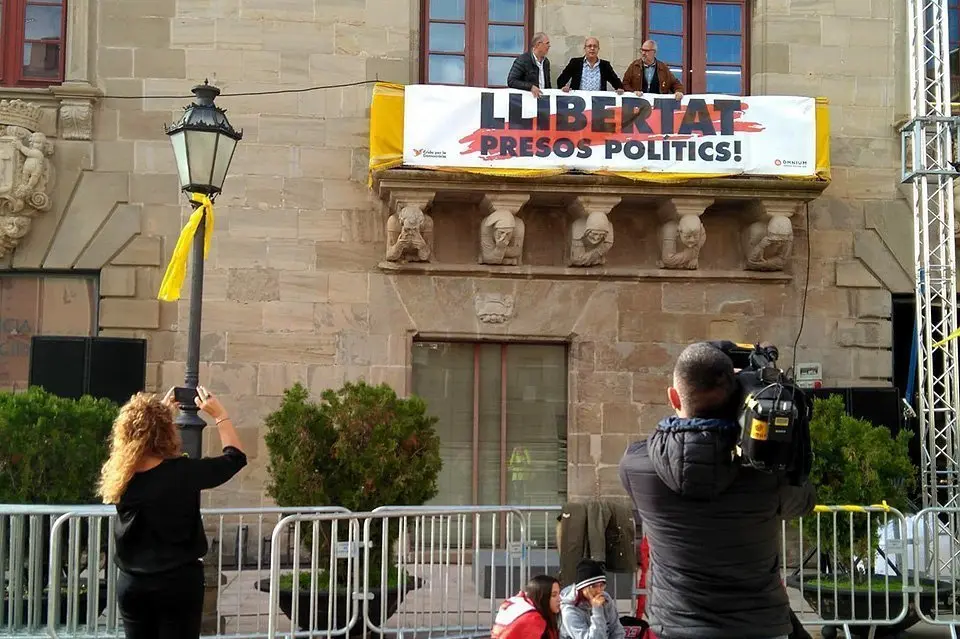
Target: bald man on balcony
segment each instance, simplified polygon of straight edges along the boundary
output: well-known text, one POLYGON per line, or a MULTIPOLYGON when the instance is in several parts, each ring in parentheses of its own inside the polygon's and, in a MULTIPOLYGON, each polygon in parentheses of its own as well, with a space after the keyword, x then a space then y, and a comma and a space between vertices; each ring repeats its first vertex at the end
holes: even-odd
POLYGON ((657 43, 652 40, 646 40, 641 47, 641 57, 630 64, 624 74, 622 83, 624 91, 631 91, 639 95, 644 93, 663 94, 673 93, 675 98, 679 101, 683 96, 683 86, 670 69, 666 63, 657 59, 657 43))
POLYGON ((584 55, 570 59, 567 65, 557 79, 557 84, 565 93, 571 90, 578 91, 607 91, 608 84, 619 93, 623 93, 621 80, 616 74, 610 62, 599 57, 600 44, 598 39, 592 36, 587 38, 584 43, 584 55))

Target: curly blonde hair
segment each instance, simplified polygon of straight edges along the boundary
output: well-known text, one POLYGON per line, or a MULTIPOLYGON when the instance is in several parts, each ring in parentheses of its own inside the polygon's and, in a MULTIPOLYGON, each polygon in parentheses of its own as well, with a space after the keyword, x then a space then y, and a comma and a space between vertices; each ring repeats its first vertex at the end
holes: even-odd
POLYGON ((136 466, 147 455, 163 458, 175 457, 181 453, 181 439, 179 431, 173 421, 173 413, 155 394, 137 393, 121 408, 113 425, 109 457, 102 467, 98 493, 106 505, 118 503, 134 474, 136 466))

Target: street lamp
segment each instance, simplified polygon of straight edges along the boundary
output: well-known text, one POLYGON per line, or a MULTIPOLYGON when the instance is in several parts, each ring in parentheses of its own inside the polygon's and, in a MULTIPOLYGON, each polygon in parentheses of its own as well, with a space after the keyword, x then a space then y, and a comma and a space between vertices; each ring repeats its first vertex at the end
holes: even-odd
MULTIPOLYGON (((242 131, 238 132, 231 126, 223 110, 213 103, 221 90, 205 81, 192 89, 196 101, 184 108, 183 117, 171 127, 165 127, 165 132, 170 138, 175 156, 181 190, 187 194, 198 194, 214 200, 221 191, 238 141, 242 138, 242 131)), ((200 337, 204 266, 204 247, 206 212, 203 212, 194 235, 192 247, 192 270, 187 351, 184 387, 197 388, 199 380, 200 337)), ((180 411, 176 421, 181 430, 184 451, 193 459, 202 456, 202 432, 206 425, 195 403, 180 403, 180 411)), ((190 201, 195 211, 203 205, 192 197, 190 201)))

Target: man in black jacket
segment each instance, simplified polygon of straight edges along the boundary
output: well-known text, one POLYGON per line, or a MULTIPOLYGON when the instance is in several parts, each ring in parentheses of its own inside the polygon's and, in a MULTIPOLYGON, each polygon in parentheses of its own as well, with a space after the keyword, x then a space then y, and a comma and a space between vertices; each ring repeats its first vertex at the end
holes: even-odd
POLYGON ((790 486, 783 477, 743 467, 732 457, 740 430, 735 418, 736 385, 732 361, 717 348, 704 342, 688 346, 679 356, 667 396, 677 415, 662 420, 648 440, 630 444, 620 464, 620 477, 640 516, 650 546, 651 566, 648 600, 655 634, 661 639, 786 639, 792 630, 790 603, 780 576, 781 521, 810 514, 815 506, 815 492, 809 482, 801 487, 790 486))
POLYGON ((528 90, 536 97, 541 96, 541 89, 551 89, 550 68, 550 63, 546 56, 550 48, 550 39, 545 33, 539 32, 533 36, 530 51, 522 54, 515 59, 508 74, 507 86, 514 89, 528 90))
POLYGON ((622 83, 609 61, 599 58, 600 45, 598 39, 594 37, 588 37, 584 44, 584 56, 571 58, 567 65, 558 77, 557 84, 565 93, 571 90, 596 91, 607 91, 608 84, 614 88, 618 94, 623 94, 622 83))

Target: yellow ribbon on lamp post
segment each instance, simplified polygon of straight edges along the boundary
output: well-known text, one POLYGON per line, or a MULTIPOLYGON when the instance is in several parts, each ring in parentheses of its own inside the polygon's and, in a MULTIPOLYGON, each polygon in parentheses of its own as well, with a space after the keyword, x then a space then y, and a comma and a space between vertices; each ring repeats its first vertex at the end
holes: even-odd
POLYGON ((198 193, 192 193, 190 197, 191 202, 198 205, 182 230, 166 270, 157 298, 162 301, 174 301, 179 300, 183 283, 186 276, 187 264, 192 241, 200 223, 206 217, 203 254, 206 259, 210 247, 214 225, 214 213, 212 201, 205 195, 198 193))

